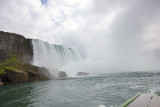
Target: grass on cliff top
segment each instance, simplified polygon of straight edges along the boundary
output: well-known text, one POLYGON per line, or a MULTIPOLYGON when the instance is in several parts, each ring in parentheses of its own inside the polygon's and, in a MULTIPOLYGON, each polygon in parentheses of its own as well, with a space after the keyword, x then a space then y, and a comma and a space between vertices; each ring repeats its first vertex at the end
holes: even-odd
POLYGON ((13 71, 15 70, 19 70, 22 71, 20 70, 27 72, 28 69, 35 70, 33 71, 38 71, 38 67, 37 67, 33 65, 24 63, 21 61, 20 60, 19 56, 15 55, 10 55, 8 59, 5 60, 5 62, 0 64, 0 75, 2 75, 6 74, 5 70, 8 69, 13 71))

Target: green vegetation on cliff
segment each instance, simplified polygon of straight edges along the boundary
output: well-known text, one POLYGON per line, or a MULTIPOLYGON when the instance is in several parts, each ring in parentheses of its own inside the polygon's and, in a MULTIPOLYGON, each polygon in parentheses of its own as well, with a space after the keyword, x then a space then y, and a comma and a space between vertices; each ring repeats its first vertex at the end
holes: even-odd
POLYGON ((13 83, 18 83, 35 81, 44 80, 52 78, 51 75, 47 69, 43 67, 33 66, 35 65, 29 64, 32 62, 33 58, 33 50, 32 39, 28 39, 21 35, 0 31, 0 81, 4 83, 4 84, 13 83))
POLYGON ((6 73, 5 70, 12 70, 12 71, 16 70, 28 72, 29 69, 33 70, 35 73, 38 72, 38 68, 36 66, 29 64, 28 64, 21 62, 19 56, 15 55, 9 55, 9 58, 4 61, 4 62, 0 64, 0 75, 4 75, 6 73))
POLYGON ((7 83, 14 83, 29 82, 33 81, 46 80, 51 78, 51 75, 47 69, 43 67, 40 67, 25 63, 24 63, 21 61, 19 56, 15 55, 10 55, 9 54, 8 59, 7 59, 2 63, 0 63, 0 77, 2 82, 7 83))
POLYGON ((5 71, 5 69, 14 69, 13 66, 15 67, 15 65, 16 67, 19 61, 18 56, 14 55, 11 56, 10 54, 9 59, 5 60, 5 62, 1 63, 0 66, 0 75, 7 73, 5 71))
POLYGON ((22 62, 21 64, 20 58, 16 55, 9 55, 9 58, 4 61, 6 62, 1 63, 0 66, 0 75, 2 75, 6 73, 5 71, 6 69, 13 70, 18 69, 16 70, 21 70, 23 67, 22 68, 23 64, 22 62))

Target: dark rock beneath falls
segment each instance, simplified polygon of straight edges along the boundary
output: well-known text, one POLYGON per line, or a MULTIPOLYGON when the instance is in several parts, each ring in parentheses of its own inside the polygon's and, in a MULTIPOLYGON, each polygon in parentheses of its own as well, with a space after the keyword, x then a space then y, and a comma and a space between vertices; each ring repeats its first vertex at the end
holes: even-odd
POLYGON ((67 76, 66 72, 64 71, 58 71, 58 78, 61 79, 65 79, 67 76))
POLYGON ((25 72, 24 71, 12 70, 7 69, 6 72, 8 82, 15 83, 29 82, 28 81, 28 74, 25 72))
POLYGON ((0 80, 0 86, 4 84, 1 80, 1 77, 0 80))
POLYGON ((76 76, 83 76, 88 75, 88 73, 82 72, 77 72, 76 76))
POLYGON ((15 69, 7 68, 5 70, 6 73, 4 75, 0 75, 1 80, 0 82, 4 83, 5 84, 18 83, 22 83, 35 81, 46 80, 51 79, 52 77, 48 70, 46 68, 42 67, 38 67, 33 65, 27 64, 26 65, 24 64, 25 65, 23 70, 19 70, 15 69))
POLYGON ((0 81, 0 86, 4 84, 4 83, 0 81))

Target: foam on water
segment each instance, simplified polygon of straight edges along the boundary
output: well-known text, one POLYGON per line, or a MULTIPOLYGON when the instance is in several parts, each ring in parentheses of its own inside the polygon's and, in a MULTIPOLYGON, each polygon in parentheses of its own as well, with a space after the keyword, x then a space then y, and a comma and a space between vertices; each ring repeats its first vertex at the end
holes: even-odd
POLYGON ((107 107, 104 105, 100 105, 97 107, 107 107))

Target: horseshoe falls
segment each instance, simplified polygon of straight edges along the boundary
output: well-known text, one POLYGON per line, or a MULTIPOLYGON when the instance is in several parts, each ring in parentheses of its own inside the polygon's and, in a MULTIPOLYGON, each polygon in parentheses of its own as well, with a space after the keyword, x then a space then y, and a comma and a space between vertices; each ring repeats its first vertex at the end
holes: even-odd
POLYGON ((47 68, 52 74, 56 76, 58 71, 64 71, 68 74, 69 70, 68 68, 72 67, 70 66, 76 64, 82 60, 80 55, 79 55, 77 51, 72 48, 67 48, 61 45, 51 44, 47 42, 46 42, 38 39, 34 39, 32 40, 33 48, 33 64, 39 66, 47 68))

